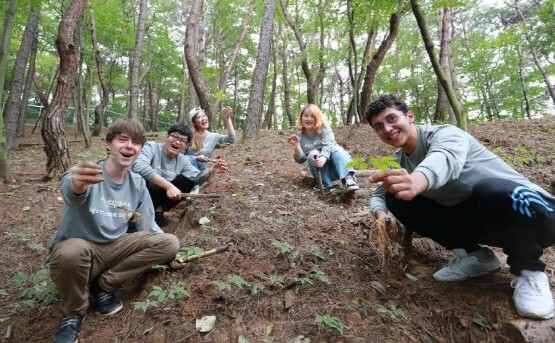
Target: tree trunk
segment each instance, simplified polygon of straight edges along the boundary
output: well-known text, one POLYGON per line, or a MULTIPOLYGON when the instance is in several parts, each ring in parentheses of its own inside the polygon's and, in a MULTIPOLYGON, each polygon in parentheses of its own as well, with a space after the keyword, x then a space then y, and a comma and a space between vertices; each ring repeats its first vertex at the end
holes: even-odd
POLYGON ((8 55, 13 26, 14 19, 15 5, 15 0, 9 0, 9 2, 5 4, 5 9, 3 26, 0 49, 0 107, 3 102, 3 95, 5 78, 7 65, 8 55))
MULTIPOLYGON (((449 62, 451 51, 451 33, 450 29, 451 15, 451 9, 447 8, 439 9, 439 32, 440 44, 439 63, 449 82, 451 83, 449 62)), ((438 93, 436 106, 436 110, 433 121, 437 123, 444 123, 446 119, 452 117, 449 115, 451 111, 445 90, 444 90, 438 80, 438 85, 437 89, 438 93)), ((455 124, 452 121, 451 124, 455 124)))
MULTIPOLYGON (((305 43, 297 23, 292 19, 288 13, 286 4, 285 4, 284 0, 279 0, 280 6, 287 22, 293 31, 299 46, 301 54, 301 67, 305 76, 307 85, 307 103, 316 103, 316 96, 320 84, 323 79, 324 69, 323 61, 321 61, 320 66, 319 75, 315 77, 308 61, 308 54, 305 43)), ((320 40, 323 39, 321 35, 320 40)))
POLYGON ((59 27, 58 36, 56 40, 57 51, 60 57, 60 71, 55 94, 51 103, 43 116, 41 134, 45 145, 44 149, 47 156, 46 171, 45 179, 49 179, 59 175, 70 167, 70 159, 68 147, 63 124, 63 116, 71 100, 74 86, 77 69, 77 51, 73 41, 73 37, 76 26, 82 15, 87 2, 87 0, 72 0, 62 18, 59 27))
POLYGON ((277 83, 278 72, 277 65, 277 55, 275 47, 275 40, 273 44, 272 54, 273 74, 273 78, 271 87, 271 91, 269 97, 268 107, 266 113, 262 126, 263 128, 268 129, 272 129, 273 123, 273 119, 275 115, 275 102, 277 83))
MULTIPOLYGON (((354 15, 355 13, 351 5, 351 0, 347 0, 347 14, 349 25, 349 60, 353 62, 349 64, 349 73, 351 81, 351 84, 354 90, 353 95, 351 100, 351 104, 348 118, 358 117, 359 101, 359 81, 360 79, 358 73, 358 56, 357 45, 355 41, 354 32, 354 15)), ((347 120, 346 125, 351 124, 351 120, 347 120)))
POLYGON ((289 78, 288 73, 288 58, 289 53, 287 47, 287 42, 281 30, 281 23, 279 27, 282 44, 280 50, 280 54, 282 61, 282 72, 283 96, 285 113, 288 121, 289 127, 294 127, 296 119, 292 112, 291 103, 291 95, 289 78))
POLYGON ((95 21, 93 8, 91 5, 89 9, 90 19, 90 31, 94 54, 96 69, 101 90, 101 101, 95 108, 95 116, 93 126, 92 136, 96 137, 100 136, 102 130, 104 119, 105 109, 109 101, 109 90, 103 69, 103 65, 96 34, 96 21, 95 21))
POLYGON ((132 119, 138 120, 138 105, 139 83, 139 75, 141 60, 141 56, 144 37, 145 29, 145 21, 147 9, 147 0, 140 0, 139 12, 135 43, 135 48, 130 68, 130 76, 129 97, 130 103, 128 117, 132 119))
POLYGON ((525 109, 526 117, 531 120, 531 107, 529 98, 528 94, 528 90, 524 77, 524 62, 522 56, 522 54, 520 48, 517 48, 517 52, 519 57, 519 79, 522 89, 523 97, 525 105, 525 109))
POLYGON ((412 10, 418 24, 423 40, 425 48, 427 52, 433 68, 436 75, 443 88, 445 89, 448 99, 457 119, 457 126, 466 131, 466 119, 462 111, 462 108, 457 98, 451 83, 450 83, 442 69, 435 53, 433 41, 430 37, 426 22, 422 14, 417 0, 411 0, 411 4, 412 10))
POLYGON ((16 148, 17 144, 16 139, 20 104, 24 85, 24 79, 25 71, 32 45, 34 37, 37 33, 40 9, 33 5, 30 10, 28 19, 18 53, 15 60, 10 89, 10 91, 4 111, 5 128, 7 148, 9 150, 16 148))
POLYGON ((258 137, 261 115, 263 104, 265 87, 268 70, 270 56, 270 50, 273 37, 273 25, 275 9, 275 0, 265 0, 265 4, 264 17, 262 23, 260 34, 258 50, 258 54, 254 70, 249 97, 249 101, 247 109, 246 128, 243 136, 247 139, 252 140, 258 137))
MULTIPOLYGON (((244 41, 248 32, 249 24, 252 18, 253 13, 254 9, 254 0, 249 0, 246 17, 243 23, 242 31, 240 36, 235 44, 235 48, 229 60, 226 60, 226 67, 224 72, 219 80, 219 91, 223 94, 227 93, 225 91, 228 79, 232 69, 235 65, 238 56, 240 52, 244 41)), ((220 108, 221 100, 216 100, 214 107, 216 109, 220 108)))
POLYGON ((205 84, 200 71, 196 62, 195 50, 194 47, 196 43, 196 37, 194 33, 197 32, 203 7, 203 0, 192 0, 190 13, 187 22, 185 37, 185 45, 184 50, 187 63, 187 66, 192 83, 198 97, 201 108, 204 110, 209 119, 212 119, 211 95, 209 89, 205 84))
POLYGON ((27 108, 29 97, 31 91, 33 80, 33 75, 35 72, 35 66, 37 49, 38 39, 38 31, 34 36, 32 43, 31 48, 27 71, 25 78, 25 83, 21 102, 19 108, 18 122, 17 131, 17 137, 25 137, 25 121, 27 108))
POLYGON ((186 70, 187 69, 186 60, 183 52, 182 59, 182 64, 181 83, 180 96, 178 106, 178 113, 177 117, 176 122, 184 123, 187 124, 186 113, 185 107, 186 101, 186 92, 188 81, 186 70))
POLYGON ((547 88, 549 94, 551 98, 553 103, 555 104, 555 88, 551 82, 549 76, 546 71, 537 55, 537 53, 532 44, 527 22, 519 6, 519 1, 515 0, 515 8, 519 17, 519 18, 523 25, 523 30, 526 41, 528 44, 530 52, 537 67, 542 76, 547 88))
POLYGON ((372 94, 373 86, 377 72, 385 56, 395 40, 397 36, 400 22, 403 13, 399 11, 391 14, 389 24, 389 31, 385 39, 383 40, 378 49, 367 66, 360 98, 360 107, 362 113, 365 110, 369 103, 372 94))

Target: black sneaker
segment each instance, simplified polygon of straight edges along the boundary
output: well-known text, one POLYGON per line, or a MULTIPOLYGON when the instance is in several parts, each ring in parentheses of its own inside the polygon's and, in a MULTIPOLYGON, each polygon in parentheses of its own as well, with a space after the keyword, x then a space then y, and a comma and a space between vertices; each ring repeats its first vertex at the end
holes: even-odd
POLYGON ((173 222, 172 221, 165 217, 163 213, 159 212, 155 212, 155 220, 156 224, 160 227, 164 227, 169 225, 173 222))
POLYGON ((78 343, 78 336, 83 319, 84 321, 84 316, 76 315, 72 316, 70 315, 65 315, 62 318, 57 330, 52 338, 51 343, 78 343))
POLYGON ((96 302, 97 310, 103 315, 112 315, 117 313, 123 309, 123 304, 121 300, 111 292, 105 290, 100 287, 96 279, 91 286, 91 293, 96 302))

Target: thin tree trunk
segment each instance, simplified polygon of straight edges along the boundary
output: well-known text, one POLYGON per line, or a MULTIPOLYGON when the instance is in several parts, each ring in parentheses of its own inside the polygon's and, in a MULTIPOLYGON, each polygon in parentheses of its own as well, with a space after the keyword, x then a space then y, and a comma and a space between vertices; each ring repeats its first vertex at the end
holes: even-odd
POLYGON ((537 53, 532 44, 532 40, 530 36, 527 22, 519 6, 519 1, 515 0, 515 8, 519 17, 519 18, 523 25, 523 30, 525 39, 528 44, 530 52, 533 58, 535 64, 542 76, 547 88, 549 94, 554 104, 555 104, 555 88, 551 82, 547 73, 542 63, 538 57, 537 53))
POLYGON ((522 54, 520 48, 517 48, 517 53, 519 57, 519 80, 521 84, 524 102, 525 104, 525 108, 526 117, 531 120, 531 107, 528 94, 528 90, 524 77, 524 62, 522 56, 522 54))
POLYGON ((246 128, 243 135, 247 139, 252 140, 258 137, 259 132, 261 115, 263 104, 265 87, 268 70, 270 56, 270 51, 273 35, 273 27, 275 8, 275 0, 265 0, 265 4, 264 17, 262 21, 258 50, 258 54, 254 70, 249 97, 249 101, 247 109, 246 128))
POLYGON ((389 24, 389 31, 387 35, 380 45, 378 49, 366 67, 366 71, 360 97, 360 104, 361 112, 364 111, 370 102, 373 89, 373 85, 379 68, 385 56, 396 39, 400 22, 403 13, 399 11, 391 14, 389 24))
MULTIPOLYGON (((358 63, 358 58, 357 45, 355 41, 354 32, 354 11, 351 6, 351 0, 347 0, 347 13, 349 25, 349 61, 352 57, 352 63, 354 64, 349 63, 349 72, 352 86, 354 90, 353 95, 351 100, 351 104, 349 114, 349 119, 353 117, 358 118, 359 100, 359 92, 358 94, 359 86, 358 63)), ((351 123, 350 120, 345 124, 348 125, 351 123)))
POLYGON ((268 130, 272 128, 273 120, 274 115, 275 117, 275 102, 277 83, 278 72, 277 67, 277 55, 275 47, 275 42, 274 40, 272 52, 273 76, 272 83, 269 98, 268 106, 265 117, 263 122, 262 127, 268 130))
POLYGON ((289 52, 287 48, 287 42, 281 30, 281 23, 279 26, 279 30, 282 34, 281 37, 282 45, 280 49, 280 54, 282 61, 282 74, 283 92, 283 96, 285 107, 285 113, 288 121, 289 127, 295 127, 295 119, 292 113, 291 100, 291 95, 289 78, 288 73, 288 62, 289 52))
POLYGON ((15 5, 15 0, 9 0, 5 8, 3 27, 2 32, 2 36, 0 48, 0 113, 2 112, 3 96, 5 78, 7 65, 8 55, 13 26, 14 19, 15 5))
POLYGON ((34 37, 37 33, 40 9, 32 4, 28 19, 18 53, 15 60, 11 83, 10 91, 4 111, 4 116, 7 147, 8 151, 17 147, 16 139, 20 104, 24 85, 24 78, 26 66, 28 61, 34 37))
POLYGON ((448 80, 440 65, 434 50, 434 45, 429 33, 428 28, 423 15, 422 14, 417 0, 411 0, 412 10, 417 22, 423 39, 424 45, 435 73, 446 93, 449 101, 457 119, 457 126, 466 131, 466 119, 463 113, 462 108, 457 98, 451 83, 448 80))
MULTIPOLYGON (((450 32, 449 28, 451 11, 447 8, 439 9, 439 34, 440 44, 439 63, 449 82, 451 81, 449 70, 449 57, 451 49, 450 47, 451 41, 450 32)), ((438 80, 437 93, 438 91, 436 109, 433 121, 437 123, 443 123, 450 112, 450 108, 446 93, 438 80)))
POLYGON ((178 113, 176 121, 182 123, 187 123, 187 119, 186 121, 185 116, 186 93, 188 81, 186 70, 187 67, 184 52, 182 58, 182 66, 180 96, 178 106, 178 113))
POLYGON ((32 86, 33 79, 33 75, 35 72, 35 66, 37 49, 38 39, 38 32, 34 36, 32 44, 31 49, 27 71, 25 79, 25 83, 23 92, 22 99, 19 109, 18 122, 17 133, 17 137, 25 137, 25 124, 26 114, 28 102, 29 97, 32 86))
POLYGON ((130 103, 128 115, 129 118, 137 120, 138 118, 138 105, 139 83, 139 75, 141 60, 141 56, 144 37, 145 29, 145 21, 147 9, 147 0, 140 0, 138 23, 135 42, 135 48, 130 69, 130 76, 129 99, 130 103))
POLYGON ((104 119, 105 110, 109 100, 109 90, 103 69, 103 65, 96 34, 96 24, 93 7, 91 5, 89 9, 90 19, 90 31, 94 54, 96 69, 101 90, 101 102, 96 106, 94 111, 95 115, 93 126, 92 136, 96 137, 100 136, 102 130, 104 119))
POLYGON ((194 54, 194 47, 196 43, 196 37, 194 34, 198 29, 203 6, 203 0, 193 0, 191 4, 191 8, 187 22, 185 38, 185 46, 184 50, 188 69, 191 80, 198 97, 201 106, 210 120, 212 117, 211 95, 208 88, 205 84, 200 71, 196 62, 196 58, 194 54))
POLYGON ((65 112, 71 100, 74 86, 77 69, 77 53, 76 48, 73 42, 73 36, 75 28, 83 13, 87 0, 72 0, 62 18, 59 27, 58 36, 56 40, 57 51, 60 57, 60 72, 55 94, 51 103, 43 117, 41 135, 45 144, 44 148, 47 158, 45 179, 50 179, 68 169, 71 161, 64 129, 63 118, 65 112))

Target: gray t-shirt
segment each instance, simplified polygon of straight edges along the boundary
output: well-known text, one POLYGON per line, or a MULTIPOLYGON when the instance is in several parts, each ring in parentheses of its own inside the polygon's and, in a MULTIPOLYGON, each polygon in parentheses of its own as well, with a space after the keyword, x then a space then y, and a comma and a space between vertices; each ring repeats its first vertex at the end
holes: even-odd
POLYGON ((56 244, 70 238, 78 238, 97 243, 107 243, 115 241, 128 231, 128 226, 134 211, 140 215, 140 219, 134 218, 137 231, 147 231, 151 233, 163 233, 155 222, 153 205, 145 184, 145 180, 139 175, 128 170, 122 184, 114 183, 107 175, 105 160, 97 162, 102 168, 104 181, 97 184, 90 185, 84 194, 77 195, 72 192, 72 170, 70 169, 62 175, 61 186, 61 191, 64 202, 63 214, 59 228, 50 245, 50 253, 56 244))
MULTIPOLYGON (((201 184, 208 179, 209 169, 200 170, 191 164, 190 160, 180 153, 172 158, 167 157, 164 151, 164 145, 153 141, 149 141, 144 145, 139 156, 132 166, 132 171, 140 175, 149 181, 155 176, 158 175, 170 182, 174 180, 177 176, 181 174, 192 182, 201 184)), ((161 189, 153 184, 149 184, 150 189, 161 189)))
POLYGON ((300 139, 300 145, 303 152, 303 156, 299 157, 294 156, 294 160, 299 163, 303 163, 309 158, 308 154, 315 149, 320 151, 320 155, 325 157, 329 160, 331 153, 335 152, 339 150, 344 150, 341 146, 336 143, 335 138, 333 131, 329 128, 324 126, 320 134, 316 133, 311 133, 301 132, 298 134, 300 139))
MULTIPOLYGON (((489 150, 471 135, 455 126, 451 125, 425 125, 417 127, 418 140, 416 149, 410 156, 400 149, 395 152, 395 156, 400 165, 410 173, 417 170, 425 175, 429 183, 428 189, 420 195, 436 201, 443 205, 450 206, 460 203, 470 196, 474 185, 479 181, 488 178, 499 178, 513 181, 537 191, 547 198, 554 199, 547 191, 530 181, 489 150)), ((370 206, 373 214, 379 209, 387 211, 385 200, 386 191, 380 183, 370 200, 370 206)))
POLYGON ((203 136, 203 149, 194 149, 190 146, 186 149, 186 154, 196 156, 203 155, 209 158, 212 156, 213 152, 216 148, 223 148, 227 146, 235 143, 236 139, 236 135, 225 135, 213 132, 206 131, 203 136))

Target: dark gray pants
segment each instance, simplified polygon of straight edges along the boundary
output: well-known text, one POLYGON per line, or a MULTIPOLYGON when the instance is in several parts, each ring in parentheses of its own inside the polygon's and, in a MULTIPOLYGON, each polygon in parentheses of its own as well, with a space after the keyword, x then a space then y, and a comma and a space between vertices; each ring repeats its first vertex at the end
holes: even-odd
POLYGON ((490 178, 481 181, 474 186, 471 197, 454 206, 445 206, 420 195, 411 201, 400 200, 390 193, 386 194, 386 202, 390 212, 409 229, 423 236, 431 239, 448 249, 463 248, 470 252, 477 250, 480 244, 501 247, 508 257, 507 262, 513 275, 519 275, 522 269, 541 271, 545 270, 545 264, 539 259, 543 253, 543 249, 555 244, 555 202, 546 198, 537 192, 509 180, 490 178))

